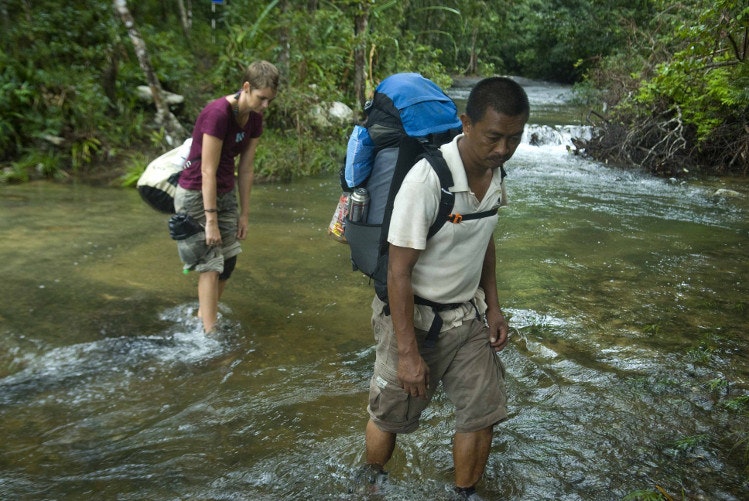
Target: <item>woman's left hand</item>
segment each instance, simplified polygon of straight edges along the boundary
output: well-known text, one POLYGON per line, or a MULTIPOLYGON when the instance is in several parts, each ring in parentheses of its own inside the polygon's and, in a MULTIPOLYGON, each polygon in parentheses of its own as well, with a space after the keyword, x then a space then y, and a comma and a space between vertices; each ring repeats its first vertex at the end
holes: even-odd
POLYGON ((238 221, 237 235, 237 239, 242 240, 246 239, 248 231, 248 217, 240 217, 238 221))

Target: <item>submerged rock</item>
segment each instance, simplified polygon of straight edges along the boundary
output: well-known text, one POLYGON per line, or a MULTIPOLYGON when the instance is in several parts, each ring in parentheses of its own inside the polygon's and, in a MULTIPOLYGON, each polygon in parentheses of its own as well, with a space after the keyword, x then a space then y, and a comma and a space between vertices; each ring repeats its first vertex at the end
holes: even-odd
POLYGON ((744 195, 736 191, 722 188, 717 190, 713 193, 713 197, 732 198, 743 198, 744 195))

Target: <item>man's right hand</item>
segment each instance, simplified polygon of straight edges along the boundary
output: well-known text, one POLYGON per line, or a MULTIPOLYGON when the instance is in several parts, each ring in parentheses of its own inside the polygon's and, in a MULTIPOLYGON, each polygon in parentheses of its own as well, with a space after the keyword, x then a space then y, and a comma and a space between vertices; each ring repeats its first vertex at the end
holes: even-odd
POLYGON ((404 391, 413 397, 426 398, 429 379, 429 369, 426 363, 420 355, 413 324, 414 312, 414 294, 411 282, 411 274, 421 252, 420 250, 396 246, 391 244, 389 248, 388 269, 388 293, 391 316, 398 346, 398 363, 397 376, 404 391))
POLYGON ((417 349, 410 354, 399 354, 398 367, 398 378, 404 391, 413 397, 417 397, 426 398, 429 385, 429 367, 420 355, 417 349))

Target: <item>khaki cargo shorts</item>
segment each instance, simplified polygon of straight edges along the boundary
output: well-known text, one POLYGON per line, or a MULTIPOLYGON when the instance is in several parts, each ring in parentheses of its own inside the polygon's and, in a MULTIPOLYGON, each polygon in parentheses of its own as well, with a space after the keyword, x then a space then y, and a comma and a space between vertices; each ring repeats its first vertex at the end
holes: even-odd
POLYGON ((505 380, 505 369, 503 363, 490 346, 487 331, 483 321, 476 318, 472 305, 464 311, 470 312, 462 325, 441 332, 434 347, 425 349, 423 342, 428 332, 417 329, 416 334, 422 356, 430 368, 430 379, 427 399, 412 397, 401 388, 397 375, 398 349, 391 318, 382 312, 383 303, 375 296, 372 320, 376 344, 376 358, 374 372, 370 385, 368 412, 374 423, 383 431, 394 433, 408 433, 417 430, 422 411, 427 407, 441 381, 446 394, 455 407, 455 432, 465 433, 478 431, 507 419, 505 380))
MULTIPOLYGON (((186 239, 177 241, 178 252, 185 269, 196 271, 200 273, 212 271, 222 273, 224 268, 224 261, 241 253, 241 243, 237 240, 238 220, 238 212, 235 191, 217 195, 218 222, 222 240, 222 247, 206 246, 204 230, 186 239)), ((205 217, 202 192, 195 190, 188 190, 178 186, 175 195, 174 203, 176 212, 186 212, 202 226, 205 226, 205 217)))

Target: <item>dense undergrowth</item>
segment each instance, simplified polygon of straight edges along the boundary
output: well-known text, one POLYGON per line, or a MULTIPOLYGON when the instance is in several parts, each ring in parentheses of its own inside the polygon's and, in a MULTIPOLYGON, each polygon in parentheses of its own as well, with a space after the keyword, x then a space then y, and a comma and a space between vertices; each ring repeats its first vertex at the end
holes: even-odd
MULTIPOLYGON (((282 180, 338 168, 347 127, 314 127, 309 113, 315 104, 340 100, 361 114, 361 104, 355 85, 358 54, 364 56, 367 95, 383 77, 398 71, 417 71, 447 87, 453 75, 507 74, 576 84, 581 99, 595 112, 597 133, 585 150, 600 160, 645 168, 659 175, 710 174, 747 174, 749 162, 749 72, 747 63, 749 8, 736 0, 688 0, 678 3, 662 0, 549 1, 533 0, 372 2, 368 0, 294 3, 289 0, 261 1, 235 0, 217 8, 205 3, 154 1, 129 4, 162 88, 185 97, 184 104, 171 109, 187 132, 206 101, 234 91, 246 63, 257 58, 277 62, 284 76, 281 94, 269 111, 256 169, 260 178, 282 180), (183 25, 177 4, 192 5, 191 24, 183 25)), ((168 148, 163 130, 154 125, 154 106, 137 98, 135 89, 146 82, 126 29, 109 2, 90 0, 62 4, 48 0, 8 0, 0 6, 0 182, 23 182, 35 178, 74 179, 130 185, 147 163, 168 148)))

